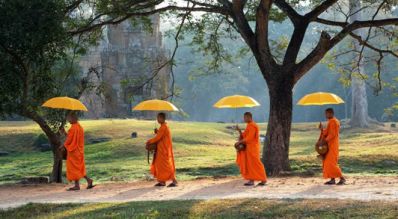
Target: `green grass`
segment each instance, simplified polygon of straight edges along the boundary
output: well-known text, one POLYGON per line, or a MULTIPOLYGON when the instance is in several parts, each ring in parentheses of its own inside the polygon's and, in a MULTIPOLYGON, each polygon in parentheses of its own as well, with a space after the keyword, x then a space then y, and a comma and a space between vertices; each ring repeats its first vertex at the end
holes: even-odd
MULTIPOLYGON (((148 167, 144 145, 145 140, 153 135, 154 121, 122 120, 89 120, 81 122, 86 132, 86 166, 89 175, 100 182, 141 180, 146 178, 148 167), (89 140, 99 137, 108 137, 112 139, 107 142, 92 144, 89 140), (132 140, 129 135, 134 131, 138 132, 138 138, 132 140)), ((173 134, 175 158, 178 178, 184 180, 205 177, 239 175, 238 170, 235 165, 235 152, 232 146, 236 137, 231 130, 226 129, 227 124, 187 122, 172 122, 169 123, 173 134)), ((341 165, 345 174, 358 175, 398 175, 398 139, 396 131, 388 128, 379 128, 372 130, 343 130, 341 137, 341 165)), ((18 181, 27 176, 45 176, 50 174, 52 166, 52 152, 40 152, 33 146, 36 139, 42 132, 37 125, 31 122, 0 122, 0 149, 11 152, 10 156, 0 157, 0 183, 10 183, 18 181)), ((291 141, 290 159, 293 171, 299 173, 310 170, 320 175, 321 169, 320 163, 316 158, 313 146, 319 134, 315 124, 294 124, 291 141)), ((261 124, 262 133, 266 132, 265 124, 261 124)))
POLYGON ((366 202, 342 200, 273 200, 247 199, 239 199, 237 200, 213 200, 207 201, 199 200, 135 202, 125 203, 101 203, 79 204, 30 204, 17 208, 4 211, 0 211, 0 218, 96 218, 94 219, 103 218, 321 218, 325 219, 330 218, 398 218, 398 202, 366 202))

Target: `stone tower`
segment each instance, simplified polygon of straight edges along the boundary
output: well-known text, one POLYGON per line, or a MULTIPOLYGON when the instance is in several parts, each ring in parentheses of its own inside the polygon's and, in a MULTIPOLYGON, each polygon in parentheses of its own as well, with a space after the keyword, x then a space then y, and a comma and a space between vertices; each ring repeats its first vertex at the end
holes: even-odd
POLYGON ((129 20, 123 22, 117 25, 108 26, 104 32, 105 38, 97 48, 91 50, 81 63, 83 68, 89 65, 95 65, 100 66, 101 78, 99 83, 102 85, 103 91, 100 97, 102 103, 100 108, 97 100, 90 102, 94 96, 91 94, 84 95, 82 99, 88 106, 88 108, 93 107, 93 113, 96 115, 89 115, 89 117, 123 117, 132 115, 131 108, 138 102, 146 99, 166 97, 168 92, 170 70, 169 65, 164 65, 167 61, 166 52, 162 44, 162 34, 159 29, 159 23, 160 19, 158 15, 151 16, 152 26, 151 31, 145 29, 143 24, 134 24, 129 20))

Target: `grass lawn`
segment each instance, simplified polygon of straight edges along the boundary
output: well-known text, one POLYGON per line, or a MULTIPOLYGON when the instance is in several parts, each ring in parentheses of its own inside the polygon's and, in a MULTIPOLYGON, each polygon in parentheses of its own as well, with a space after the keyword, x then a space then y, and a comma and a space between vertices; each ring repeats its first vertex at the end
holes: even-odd
MULTIPOLYGON (((120 120, 89 120, 81 122, 86 132, 86 165, 88 174, 96 180, 101 182, 141 180, 146 178, 148 171, 144 142, 151 136, 154 125, 154 121, 120 120), (99 143, 90 143, 93 138, 108 137, 110 141, 99 143), (138 132, 138 138, 132 139, 130 136, 133 131, 138 132)), ((177 171, 177 177, 182 180, 223 175, 239 175, 238 170, 235 165, 235 151, 232 146, 236 137, 231 130, 226 129, 227 124, 187 122, 171 122, 169 124, 172 130, 177 171)), ((398 175, 398 143, 397 130, 385 127, 372 130, 343 130, 341 135, 340 162, 344 173, 354 175, 398 175)), ((0 122, 0 149, 12 153, 7 156, 0 157, 0 183, 9 183, 16 182, 27 176, 45 176, 50 174, 52 166, 52 152, 40 152, 32 145, 41 133, 38 126, 31 122, 0 122)), ((291 141, 290 159, 293 171, 300 173, 310 170, 319 175, 321 171, 320 163, 316 158, 313 146, 319 134, 315 124, 294 124, 291 141)), ((265 133, 265 124, 261 124, 262 133, 265 133)))
POLYGON ((109 218, 321 218, 325 219, 330 218, 398 218, 398 202, 364 202, 344 200, 273 200, 247 199, 239 199, 237 200, 212 200, 208 201, 196 200, 170 201, 135 202, 125 203, 101 203, 79 204, 30 204, 17 208, 6 211, 0 211, 0 218, 109 218))

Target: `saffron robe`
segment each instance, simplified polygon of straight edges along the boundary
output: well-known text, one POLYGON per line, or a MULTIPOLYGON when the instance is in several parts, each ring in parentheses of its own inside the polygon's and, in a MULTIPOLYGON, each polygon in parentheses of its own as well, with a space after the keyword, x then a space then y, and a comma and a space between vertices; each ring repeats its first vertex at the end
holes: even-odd
POLYGON ((172 144, 172 138, 170 130, 167 123, 162 123, 155 137, 149 140, 148 139, 149 144, 157 143, 157 147, 156 154, 154 160, 151 165, 150 170, 154 177, 160 182, 165 182, 169 180, 175 180, 175 167, 173 151, 172 144))
POLYGON ((342 173, 340 168, 338 164, 339 152, 339 135, 340 123, 337 119, 333 117, 333 118, 329 119, 328 124, 326 129, 324 129, 322 133, 324 138, 328 145, 328 151, 323 161, 323 177, 326 178, 338 178, 342 177, 342 173))
POLYGON ((243 132, 241 137, 246 145, 246 149, 242 151, 237 152, 237 157, 236 162, 240 170, 242 177, 247 180, 266 181, 266 175, 264 166, 260 159, 260 150, 259 133, 259 129, 258 125, 254 122, 248 122, 245 131, 243 132))
POLYGON ((79 123, 74 123, 69 130, 64 145, 67 151, 66 170, 66 176, 69 181, 77 181, 86 176, 86 172, 84 156, 84 131, 79 123))

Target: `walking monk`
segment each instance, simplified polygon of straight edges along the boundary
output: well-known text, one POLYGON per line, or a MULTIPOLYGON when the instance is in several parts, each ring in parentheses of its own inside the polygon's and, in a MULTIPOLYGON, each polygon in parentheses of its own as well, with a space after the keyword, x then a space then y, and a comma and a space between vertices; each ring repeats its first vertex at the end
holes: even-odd
POLYGON ((177 187, 177 181, 175 175, 175 167, 173 151, 172 144, 172 139, 170 130, 166 122, 166 117, 165 113, 159 113, 157 116, 157 120, 160 125, 159 130, 155 131, 156 135, 154 138, 150 139, 146 142, 147 148, 151 144, 157 144, 156 153, 155 151, 154 159, 151 165, 150 170, 153 175, 157 180, 159 182, 154 186, 165 186, 167 181, 170 180, 173 182, 168 185, 168 187, 177 187))
POLYGON ((69 181, 74 181, 75 183, 74 187, 69 188, 68 191, 80 190, 79 180, 82 178, 85 178, 87 182, 87 189, 90 189, 94 187, 93 180, 87 177, 86 173, 84 155, 84 131, 80 124, 79 124, 77 115, 73 113, 68 113, 66 120, 71 124, 71 128, 69 130, 67 134, 62 127, 61 132, 67 136, 65 141, 64 146, 67 152, 66 169, 66 176, 69 181))
POLYGON ((240 134, 240 141, 236 142, 235 146, 242 144, 246 145, 245 150, 237 152, 237 157, 236 162, 239 167, 241 174, 244 179, 249 181, 243 185, 248 186, 253 186, 255 181, 259 181, 261 182, 257 185, 264 186, 266 182, 266 175, 264 166, 260 159, 259 126, 253 121, 251 112, 246 112, 244 115, 244 120, 247 124, 245 131, 242 133, 238 126, 237 129, 240 134))
POLYGON ((342 172, 338 165, 339 149, 339 135, 340 123, 334 116, 334 112, 332 108, 325 109, 325 115, 328 121, 327 128, 323 130, 322 124, 319 125, 319 129, 323 132, 322 133, 323 140, 327 142, 328 146, 328 151, 324 157, 323 162, 323 176, 325 179, 329 178, 332 179, 324 184, 331 185, 336 184, 335 180, 335 178, 340 178, 340 180, 337 184, 340 185, 344 185, 346 181, 342 174, 342 172))

